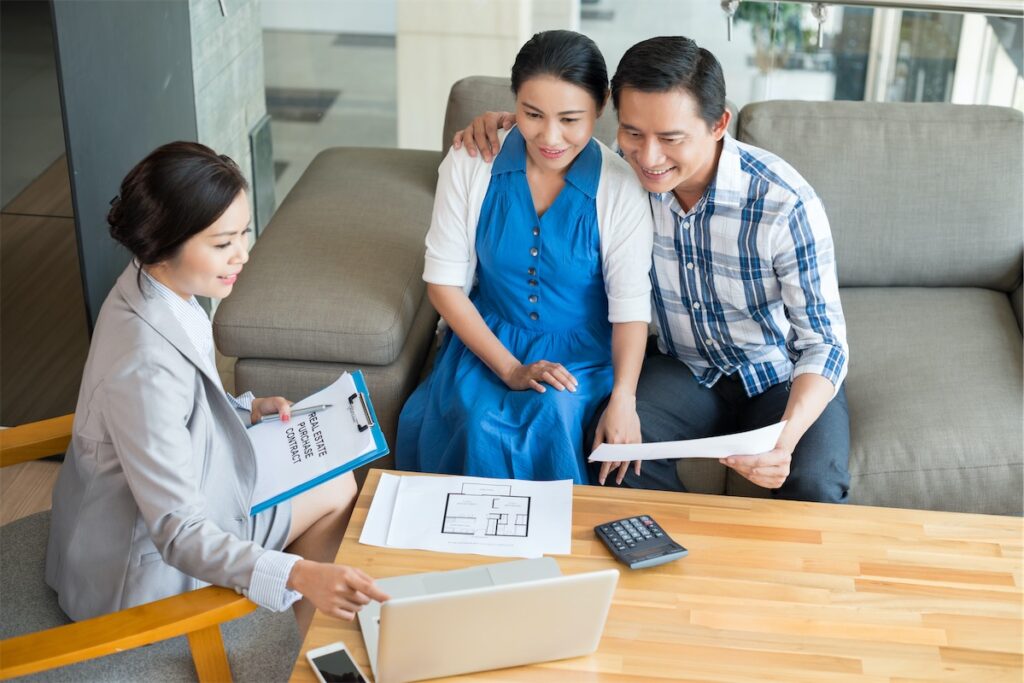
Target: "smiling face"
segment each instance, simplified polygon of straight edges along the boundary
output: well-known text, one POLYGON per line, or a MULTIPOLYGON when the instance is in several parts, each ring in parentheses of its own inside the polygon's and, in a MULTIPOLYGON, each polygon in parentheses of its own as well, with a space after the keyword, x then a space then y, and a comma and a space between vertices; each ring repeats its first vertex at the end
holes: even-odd
POLYGON ((594 98, 583 88, 549 75, 532 77, 522 83, 516 97, 516 119, 519 129, 525 140, 529 163, 542 170, 563 173, 591 139, 599 110, 594 98))
POLYGON ((248 240, 250 213, 245 191, 239 193, 220 217, 208 227, 186 240, 176 255, 167 260, 147 268, 147 272, 160 282, 186 300, 193 296, 203 296, 213 298, 223 298, 229 295, 237 278, 248 258, 248 240))
POLYGON ((673 191, 686 207, 691 206, 702 194, 715 175, 717 164, 719 142, 726 132, 730 116, 728 109, 712 128, 699 115, 698 103, 688 91, 677 88, 662 92, 644 92, 628 87, 621 90, 618 106, 619 125, 617 140, 625 158, 633 168, 645 189, 657 193, 673 191))

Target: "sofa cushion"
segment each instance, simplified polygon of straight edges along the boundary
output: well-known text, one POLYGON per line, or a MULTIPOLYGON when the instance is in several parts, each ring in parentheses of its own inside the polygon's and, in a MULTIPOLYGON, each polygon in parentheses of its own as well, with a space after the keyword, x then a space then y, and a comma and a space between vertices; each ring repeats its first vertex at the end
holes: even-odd
POLYGON ((251 252, 251 257, 231 296, 220 303, 213 322, 217 346, 227 356, 380 365, 391 363, 398 356, 424 296, 423 269, 424 237, 429 226, 440 157, 437 152, 334 147, 318 155, 289 194, 251 252))
POLYGON ((943 286, 984 287, 1008 292, 1020 282, 1023 238, 1021 230, 1024 132, 1024 114, 1014 109, 971 105, 777 101, 747 105, 740 113, 738 131, 741 140, 774 152, 793 165, 819 193, 829 216, 836 245, 840 285, 845 286, 943 286))
MULTIPOLYGON (((1016 515, 1024 511, 1022 469, 1022 410, 1022 338, 1006 294, 980 289, 857 288, 841 290, 851 349, 850 373, 846 381, 851 426, 851 504, 1016 515)), ((730 470, 727 490, 734 495, 764 496, 768 494, 730 470)))

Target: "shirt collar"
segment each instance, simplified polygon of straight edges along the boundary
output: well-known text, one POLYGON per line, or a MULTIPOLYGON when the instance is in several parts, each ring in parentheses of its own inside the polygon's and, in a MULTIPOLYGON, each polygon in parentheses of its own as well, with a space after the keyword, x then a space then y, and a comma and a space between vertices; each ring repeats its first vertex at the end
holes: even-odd
POLYGON ((187 301, 149 274, 146 270, 142 268, 141 273, 156 295, 168 305, 174 317, 185 331, 187 336, 201 356, 205 359, 213 353, 212 325, 208 316, 194 296, 187 301))
POLYGON ((741 156, 738 142, 727 132, 723 137, 723 144, 715 177, 711 185, 712 195, 716 204, 723 204, 736 207, 741 205, 746 195, 745 178, 741 166, 741 156))
MULTIPOLYGON (((601 168, 601 150, 596 140, 592 138, 573 161, 565 176, 565 180, 590 198, 596 198, 601 168)), ((491 175, 513 172, 525 172, 527 155, 525 141, 518 127, 513 127, 506 136, 500 150, 491 167, 491 175)))
POLYGON ((525 141, 517 127, 515 125, 505 136, 499 152, 491 166, 491 176, 510 172, 526 172, 526 154, 525 141))

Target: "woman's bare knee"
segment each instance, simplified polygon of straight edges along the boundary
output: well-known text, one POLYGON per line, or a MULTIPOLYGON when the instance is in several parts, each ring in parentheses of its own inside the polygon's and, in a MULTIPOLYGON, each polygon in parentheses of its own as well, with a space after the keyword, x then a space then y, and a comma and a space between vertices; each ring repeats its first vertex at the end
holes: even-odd
POLYGON ((292 500, 292 523, 288 540, 288 544, 300 537, 311 527, 323 518, 334 517, 347 519, 353 507, 357 493, 357 486, 353 474, 349 472, 301 494, 292 500))

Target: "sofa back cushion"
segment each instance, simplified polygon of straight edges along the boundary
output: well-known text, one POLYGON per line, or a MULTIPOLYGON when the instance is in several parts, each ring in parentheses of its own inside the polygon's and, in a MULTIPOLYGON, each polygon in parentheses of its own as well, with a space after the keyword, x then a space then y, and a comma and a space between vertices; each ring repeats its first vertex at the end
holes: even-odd
POLYGON ((250 261, 231 295, 220 303, 213 324, 217 347, 226 355, 242 358, 275 359, 386 366, 398 359, 424 299, 425 284, 422 279, 425 235, 430 223, 439 154, 433 151, 356 148, 327 148, 314 159, 284 201, 251 251, 250 261))
POLYGON ((1015 109, 973 105, 771 101, 746 105, 739 114, 738 139, 776 153, 795 167, 815 188, 825 204, 836 246, 840 285, 846 286, 975 286, 1010 292, 1020 280, 1022 263, 1022 138, 1024 115, 1015 109))

